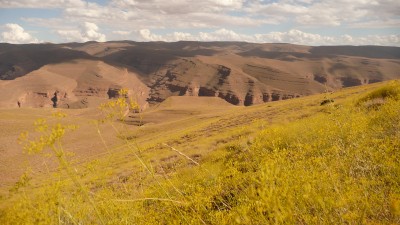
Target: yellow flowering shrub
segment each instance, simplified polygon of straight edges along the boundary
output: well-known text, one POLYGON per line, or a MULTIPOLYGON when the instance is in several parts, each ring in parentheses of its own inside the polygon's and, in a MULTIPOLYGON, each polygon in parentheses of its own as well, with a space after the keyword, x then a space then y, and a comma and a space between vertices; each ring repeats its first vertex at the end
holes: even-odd
MULTIPOLYGON (((358 97, 355 103, 351 99, 340 105, 333 103, 322 106, 318 113, 308 117, 279 125, 271 125, 263 124, 255 136, 245 140, 247 136, 241 135, 217 149, 200 163, 190 167, 181 167, 170 177, 154 174, 153 168, 137 155, 132 160, 138 159, 143 167, 137 168, 132 175, 125 177, 119 182, 105 180, 99 183, 89 179, 82 181, 77 173, 66 169, 73 182, 65 182, 58 173, 59 181, 50 183, 30 197, 21 197, 12 206, 0 212, 0 224, 226 224, 400 224, 400 100, 392 95, 385 95, 384 100, 378 107, 371 108, 359 103, 367 100, 364 95, 358 97)), ((44 120, 39 120, 34 123, 39 136, 31 140, 26 132, 21 134, 20 141, 26 144, 25 151, 32 153, 42 152, 44 148, 55 146, 55 154, 60 151, 58 144, 66 132, 75 128, 57 123, 51 126, 44 120)), ((125 97, 121 97, 101 106, 107 119, 124 119, 124 112, 138 108, 125 97)), ((83 173, 95 175, 103 172, 97 160, 87 164, 83 173)), ((366 96, 382 96, 383 90, 397 90, 399 84, 393 83, 372 92, 366 96)), ((15 192, 25 185, 29 185, 29 174, 24 174, 16 185, 15 192)), ((243 134, 245 130, 236 128, 232 133, 243 134)), ((120 96, 126 96, 128 92, 122 91, 120 96)))

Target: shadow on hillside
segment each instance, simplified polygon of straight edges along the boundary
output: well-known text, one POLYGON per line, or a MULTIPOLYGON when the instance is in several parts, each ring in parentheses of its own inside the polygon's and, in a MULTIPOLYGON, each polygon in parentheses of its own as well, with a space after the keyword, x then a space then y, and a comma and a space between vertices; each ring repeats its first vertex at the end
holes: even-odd
POLYGON ((256 48, 237 54, 246 57, 258 57, 272 59, 276 59, 286 61, 292 61, 293 59, 287 57, 289 56, 293 56, 297 58, 314 59, 330 58, 334 58, 338 56, 352 56, 369 58, 386 59, 400 59, 400 47, 370 46, 321 46, 319 47, 312 47, 309 51, 309 53, 293 52, 283 52, 267 51, 260 49, 256 48))
POLYGON ((369 58, 386 59, 400 59, 400 47, 378 46, 320 46, 318 47, 313 47, 310 51, 311 54, 320 55, 336 55, 353 56, 369 58))
POLYGON ((148 46, 147 47, 148 43, 138 46, 126 47, 125 50, 119 51, 108 55, 102 58, 106 63, 116 66, 123 66, 129 68, 133 68, 138 71, 143 75, 151 74, 156 72, 162 67, 169 64, 170 62, 178 59, 182 57, 193 57, 197 55, 211 56, 218 52, 216 50, 208 49, 202 49, 200 48, 192 50, 186 50, 182 47, 170 45, 164 45, 148 46))
POLYGON ((11 80, 15 79, 40 68, 45 65, 51 64, 55 64, 73 60, 76 59, 93 59, 93 57, 86 53, 81 51, 77 51, 65 48, 63 48, 59 45, 49 44, 36 44, 18 45, 0 44, 0 49, 2 49, 0 56, 0 80, 11 80))

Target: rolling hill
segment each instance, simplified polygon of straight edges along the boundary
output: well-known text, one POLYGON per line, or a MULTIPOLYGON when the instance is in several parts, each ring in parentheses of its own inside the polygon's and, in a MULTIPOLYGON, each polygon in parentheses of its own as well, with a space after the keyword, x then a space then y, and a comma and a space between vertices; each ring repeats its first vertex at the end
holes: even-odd
MULTIPOLYGON (((247 107, 232 105, 217 97, 172 96, 143 112, 130 114, 123 120, 115 119, 112 115, 93 107, 74 109, 32 108, 0 108, 0 224, 50 224, 59 223, 122 224, 183 224, 315 224, 398 224, 400 220, 399 140, 400 130, 400 81, 391 81, 346 88, 339 91, 259 104, 247 107)), ((126 98, 107 100, 115 103, 126 98)))
POLYGON ((399 78, 400 64, 400 47, 364 46, 324 46, 316 47, 287 44, 262 44, 235 42, 177 42, 173 43, 118 41, 101 43, 94 42, 58 44, 34 44, 22 45, 0 44, 0 107, 18 107, 17 102, 20 101, 22 107, 51 107, 55 103, 51 100, 57 92, 57 107, 66 108, 83 108, 95 106, 116 95, 119 89, 126 87, 144 109, 151 105, 159 103, 171 96, 213 96, 221 98, 234 105, 243 105, 247 106, 272 101, 299 97, 343 88, 399 78))

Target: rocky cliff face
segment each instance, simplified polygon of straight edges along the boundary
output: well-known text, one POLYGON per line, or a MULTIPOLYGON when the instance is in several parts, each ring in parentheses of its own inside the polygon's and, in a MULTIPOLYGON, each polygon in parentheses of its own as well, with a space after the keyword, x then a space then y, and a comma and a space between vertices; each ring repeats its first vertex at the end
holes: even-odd
POLYGON ((35 89, 27 85, 24 94, 10 96, 10 98, 24 98, 21 100, 37 102, 36 106, 48 105, 49 92, 60 91, 60 106, 75 102, 90 101, 95 98, 106 99, 116 97, 118 88, 127 87, 133 92, 142 105, 158 103, 171 96, 217 96, 232 104, 248 106, 265 102, 288 99, 340 88, 400 78, 400 48, 372 46, 347 46, 313 47, 284 44, 259 44, 228 42, 213 42, 209 43, 191 42, 164 43, 160 42, 150 43, 124 42, 68 44, 18 45, 0 44, 0 78, 4 85, 18 84, 23 90, 25 79, 36 84, 35 89), (66 82, 70 84, 66 89, 56 82, 66 82))

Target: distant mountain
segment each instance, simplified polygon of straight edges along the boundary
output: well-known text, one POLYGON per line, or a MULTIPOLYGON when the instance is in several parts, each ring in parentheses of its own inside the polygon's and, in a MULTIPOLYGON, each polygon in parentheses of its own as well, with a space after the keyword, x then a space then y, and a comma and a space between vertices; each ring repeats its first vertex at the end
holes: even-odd
POLYGON ((184 95, 189 96, 217 96, 235 105, 248 105, 303 96, 341 88, 400 78, 400 47, 364 46, 324 46, 316 47, 287 44, 262 44, 238 42, 196 42, 186 41, 170 43, 162 42, 147 42, 115 41, 102 43, 93 42, 58 44, 34 44, 22 45, 0 44, 0 107, 17 107, 18 100, 23 107, 50 107, 54 104, 51 100, 57 91, 57 106, 62 107, 78 108, 94 106, 105 99, 115 97, 120 87, 127 87, 143 107, 161 102, 170 96, 184 95))

